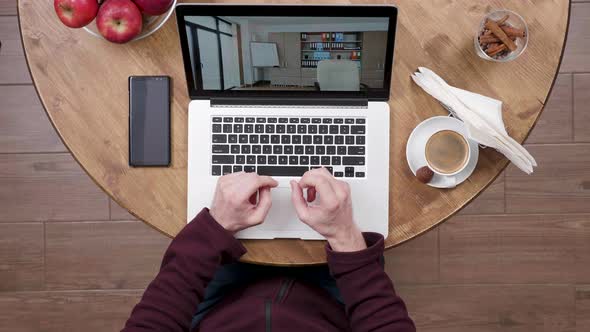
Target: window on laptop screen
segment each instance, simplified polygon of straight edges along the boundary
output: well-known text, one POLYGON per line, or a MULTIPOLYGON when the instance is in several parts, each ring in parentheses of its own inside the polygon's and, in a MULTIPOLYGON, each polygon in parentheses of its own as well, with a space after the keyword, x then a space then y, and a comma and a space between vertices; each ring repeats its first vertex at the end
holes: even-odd
POLYGON ((287 91, 370 92, 374 90, 383 90, 385 82, 386 56, 388 43, 389 17, 313 17, 227 16, 184 16, 194 87, 199 90, 210 91, 287 91))

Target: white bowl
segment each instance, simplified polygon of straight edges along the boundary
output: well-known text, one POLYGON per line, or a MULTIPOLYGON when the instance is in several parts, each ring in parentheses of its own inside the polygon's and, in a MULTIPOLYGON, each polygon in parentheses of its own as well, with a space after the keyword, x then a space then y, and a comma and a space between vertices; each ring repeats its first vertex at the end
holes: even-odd
MULTIPOLYGON (((142 31, 135 37, 128 42, 136 41, 144 38, 149 36, 154 33, 163 26, 172 14, 176 5, 177 0, 173 0, 173 1, 169 9, 164 13, 160 15, 156 16, 152 16, 143 14, 143 24, 142 31)), ((96 25, 96 20, 94 20, 83 28, 87 32, 96 37, 106 40, 100 33, 96 25)))

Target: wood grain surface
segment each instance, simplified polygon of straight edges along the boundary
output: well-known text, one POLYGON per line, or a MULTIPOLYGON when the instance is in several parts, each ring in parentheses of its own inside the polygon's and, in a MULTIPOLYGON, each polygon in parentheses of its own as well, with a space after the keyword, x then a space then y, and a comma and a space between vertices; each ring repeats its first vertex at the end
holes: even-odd
POLYGON ((0 214, 0 223, 21 221, 25 222, 36 221, 93 220, 109 220, 108 199, 104 193, 92 183, 68 153, 46 153, 44 154, 0 154, 0 198, 6 207, 0 214))
POLYGON ((590 232, 586 229, 590 223, 590 214, 554 214, 552 215, 515 215, 465 216, 455 217, 440 227, 440 282, 448 284, 487 284, 491 283, 532 284, 585 283, 590 281, 590 259, 588 253, 590 249, 590 232))
POLYGON ((87 222, 81 223, 55 222, 46 224, 45 263, 45 287, 55 290, 92 289, 140 289, 145 288, 157 272, 160 265, 159 261, 169 244, 170 240, 138 221, 126 221, 122 222, 87 222), (83 273, 78 267, 84 265, 83 273))
POLYGON ((24 152, 28 153, 43 152, 67 152, 67 150, 63 145, 49 122, 33 86, 26 86, 2 85, 0 88, 0 108, 2 111, 2 117, 0 123, 0 132, 2 132, 0 139, 0 153, 19 153, 24 152))
POLYGON ((39 223, 6 223, 0 225, 0 255, 0 281, 0 292, 11 291, 26 291, 39 290, 43 289, 44 279, 44 239, 43 224, 39 223))
POLYGON ((568 213, 585 213, 590 212, 590 206, 586 203, 590 202, 590 169, 587 165, 590 161, 590 144, 584 143, 557 144, 528 146, 529 151, 535 156, 540 166, 536 170, 534 176, 528 176, 511 165, 506 171, 506 212, 511 213, 545 213, 549 212, 568 213))
POLYGON ((16 15, 17 11, 16 1, 14 0, 0 0, 0 15, 16 15))
POLYGON ((576 310, 576 325, 577 331, 590 331, 590 286, 579 286, 576 290, 576 304, 575 302, 576 310))
POLYGON ((410 241, 402 246, 395 247, 385 253, 385 270, 395 284, 433 284, 439 282, 439 246, 439 229, 436 228, 410 241))
POLYGON ((31 84, 31 78, 27 71, 27 66, 20 39, 18 32, 18 26, 16 17, 10 16, 0 16, 0 40, 2 44, 0 50, 0 84, 31 84))
MULTIPOLYGON (((58 132, 74 156, 95 181, 115 200, 136 216, 166 234, 173 236, 186 224, 187 105, 188 99, 175 18, 170 19, 164 27, 150 38, 124 45, 111 44, 93 37, 81 30, 67 29, 56 19, 49 1, 20 0, 18 4, 21 31, 29 68, 43 104, 58 132), (172 126, 172 166, 168 168, 132 169, 127 165, 127 77, 131 75, 153 75, 167 74, 173 77, 172 126)), ((389 215, 390 235, 386 242, 387 247, 392 247, 425 232, 454 214, 492 182, 507 164, 506 160, 490 149, 481 152, 477 170, 468 181, 454 190, 438 190, 420 184, 412 175, 405 161, 405 143, 410 132, 421 120, 446 113, 436 102, 411 82, 410 75, 418 66, 427 66, 442 75, 450 84, 484 94, 504 101, 504 119, 512 136, 519 141, 523 141, 535 123, 547 98, 558 68, 567 28, 569 1, 543 0, 533 2, 513 1, 430 1, 394 1, 400 10, 392 84, 391 105, 390 194, 389 215), (531 37, 528 49, 518 60, 507 64, 490 63, 480 59, 472 49, 474 29, 484 14, 496 8, 509 8, 521 14, 529 25, 531 37)), ((318 241, 274 240, 270 241, 243 241, 248 249, 245 261, 269 264, 311 264, 325 262, 323 243, 318 241)))
MULTIPOLYGON (((571 285, 443 285, 422 286, 398 287, 398 292, 402 297, 417 324, 417 330, 423 332, 447 332, 466 331, 489 332, 560 332, 587 331, 583 329, 576 330, 574 293, 576 288, 571 285), (450 297, 453 301, 446 301, 450 297)), ((588 294, 581 290, 578 294, 579 303, 583 303, 588 294)), ((587 312, 587 308, 582 308, 581 313, 587 312)))
POLYGON ((123 327, 129 315, 130 310, 140 299, 142 291, 138 290, 112 290, 108 291, 59 291, 37 292, 33 298, 29 292, 4 292, 0 298, 0 322, 9 322, 10 327, 0 326, 0 331, 5 332, 11 331, 26 332, 42 331, 47 332, 78 331, 118 331, 123 327))
POLYGON ((576 141, 590 142, 590 94, 587 92, 590 91, 590 73, 576 75, 574 78, 575 88, 576 93, 574 100, 574 137, 576 141))
POLYGON ((572 23, 569 28, 568 32, 567 43, 568 47, 564 53, 562 72, 590 72, 590 61, 588 61, 590 54, 590 38, 587 37, 588 26, 590 25, 590 7, 587 5, 586 0, 584 0, 579 3, 572 3, 571 7, 572 23))
POLYGON ((573 141, 573 126, 571 125, 573 117, 573 74, 559 74, 557 77, 551 93, 551 97, 545 106, 543 112, 530 136, 527 139, 527 143, 565 143, 573 141))

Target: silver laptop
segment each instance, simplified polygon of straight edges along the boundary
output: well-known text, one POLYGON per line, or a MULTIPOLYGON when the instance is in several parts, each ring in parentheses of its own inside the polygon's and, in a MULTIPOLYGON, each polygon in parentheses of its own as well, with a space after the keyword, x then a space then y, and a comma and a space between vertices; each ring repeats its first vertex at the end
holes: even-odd
POLYGON ((355 220, 362 230, 388 234, 388 220, 390 121, 389 99, 397 10, 394 6, 344 6, 179 4, 176 11, 187 82, 190 97, 188 133, 188 222, 204 207, 211 203, 218 178, 226 174, 243 171, 272 176, 281 184, 272 191, 273 206, 264 224, 236 233, 237 238, 250 239, 293 238, 308 239, 323 239, 320 235, 298 220, 291 203, 290 180, 300 178, 307 170, 324 166, 337 178, 351 184, 355 220))

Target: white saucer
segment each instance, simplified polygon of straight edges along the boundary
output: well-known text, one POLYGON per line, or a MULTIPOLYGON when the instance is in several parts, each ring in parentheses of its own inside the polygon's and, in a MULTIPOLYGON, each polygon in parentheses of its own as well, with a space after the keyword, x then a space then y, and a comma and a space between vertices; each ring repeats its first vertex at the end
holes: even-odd
MULTIPOLYGON (((439 131, 444 130, 454 130, 467 136, 467 131, 462 121, 446 116, 437 116, 428 119, 419 124, 412 132, 409 137, 406 147, 406 157, 409 166, 414 175, 419 168, 427 165, 424 154, 425 145, 430 136, 439 131)), ((471 156, 465 169, 456 175, 450 176, 443 176, 435 173, 428 185, 437 188, 452 188, 458 185, 467 179, 473 172, 477 164, 479 152, 479 147, 477 143, 469 139, 468 140, 471 156)))

